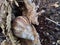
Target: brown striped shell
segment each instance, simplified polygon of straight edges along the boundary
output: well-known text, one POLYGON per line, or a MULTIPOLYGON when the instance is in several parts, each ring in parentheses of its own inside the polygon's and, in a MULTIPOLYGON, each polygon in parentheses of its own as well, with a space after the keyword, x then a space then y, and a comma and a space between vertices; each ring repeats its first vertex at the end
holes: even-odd
POLYGON ((29 21, 26 17, 22 16, 20 16, 16 18, 13 23, 13 28, 14 30, 13 31, 16 36, 22 38, 27 39, 34 40, 34 35, 33 34, 31 24, 30 26, 29 21))
POLYGON ((14 21, 12 25, 13 25, 13 29, 15 29, 13 31, 15 36, 20 37, 18 38, 29 39, 25 41, 27 44, 28 45, 30 45, 27 43, 30 43, 32 45, 40 45, 39 36, 34 26, 30 24, 28 19, 24 16, 21 16, 17 17, 14 21), (30 40, 30 41, 29 42, 29 40, 30 40))

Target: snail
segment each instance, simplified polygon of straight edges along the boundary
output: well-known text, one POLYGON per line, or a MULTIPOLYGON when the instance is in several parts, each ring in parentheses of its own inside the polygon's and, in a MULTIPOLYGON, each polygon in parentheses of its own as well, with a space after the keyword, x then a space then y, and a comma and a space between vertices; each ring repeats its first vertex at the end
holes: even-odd
POLYGON ((15 35, 16 36, 20 38, 28 39, 33 40, 34 40, 34 36, 32 32, 32 28, 30 24, 29 25, 29 20, 24 16, 18 16, 14 21, 12 25, 13 27, 13 31, 15 35))
POLYGON ((40 45, 39 36, 34 26, 30 24, 29 20, 24 16, 19 16, 13 21, 12 26, 14 35, 17 37, 29 40, 32 40, 29 42, 30 41, 26 41, 28 45, 28 42, 31 43, 31 41, 33 45, 36 45, 34 44, 39 45, 40 45))

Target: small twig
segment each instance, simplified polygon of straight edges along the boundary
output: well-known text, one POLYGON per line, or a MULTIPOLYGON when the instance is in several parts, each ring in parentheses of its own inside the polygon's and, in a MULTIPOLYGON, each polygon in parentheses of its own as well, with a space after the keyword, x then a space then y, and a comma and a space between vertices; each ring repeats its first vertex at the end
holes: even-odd
POLYGON ((15 0, 14 1, 17 7, 19 7, 19 5, 17 1, 15 0))
POLYGON ((48 20, 54 23, 59 26, 60 26, 59 22, 57 22, 46 17, 46 20, 48 20))

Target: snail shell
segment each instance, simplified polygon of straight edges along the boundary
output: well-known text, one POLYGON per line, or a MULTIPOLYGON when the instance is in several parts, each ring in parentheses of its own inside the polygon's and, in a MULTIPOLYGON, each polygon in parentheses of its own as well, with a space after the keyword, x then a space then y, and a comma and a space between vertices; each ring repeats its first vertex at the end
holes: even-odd
POLYGON ((34 40, 34 35, 33 34, 31 24, 30 26, 29 21, 26 17, 22 16, 18 16, 20 17, 17 17, 14 21, 12 25, 13 27, 13 31, 15 36, 26 39, 33 40, 34 40))
POLYGON ((24 41, 27 43, 25 44, 30 45, 41 45, 39 38, 39 36, 34 26, 30 24, 29 20, 24 16, 20 16, 18 17, 14 20, 14 21, 12 25, 13 25, 13 29, 15 29, 13 31, 15 36, 19 37, 20 38, 29 39, 24 41))

